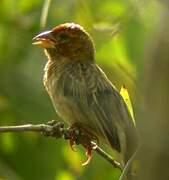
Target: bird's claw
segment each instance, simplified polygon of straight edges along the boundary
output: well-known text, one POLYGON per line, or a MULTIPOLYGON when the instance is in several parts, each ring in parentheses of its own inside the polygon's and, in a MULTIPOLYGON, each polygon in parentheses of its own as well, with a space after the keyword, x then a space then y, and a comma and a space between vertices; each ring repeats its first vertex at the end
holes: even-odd
POLYGON ((75 151, 77 151, 75 147, 76 145, 76 140, 75 142, 74 138, 70 138, 69 143, 72 150, 73 151, 77 152, 75 151))
POLYGON ((87 159, 83 164, 82 162, 82 166, 85 166, 89 164, 92 158, 92 151, 94 148, 95 147, 92 143, 93 136, 90 135, 86 133, 83 133, 78 127, 72 126, 74 127, 71 127, 69 132, 70 132, 68 136, 70 146, 73 151, 77 151, 75 147, 76 145, 80 144, 86 149, 86 153, 87 159))
POLYGON ((92 158, 92 151, 93 149, 92 148, 88 148, 87 150, 86 148, 86 155, 88 158, 83 164, 82 162, 82 166, 85 166, 89 164, 92 158))

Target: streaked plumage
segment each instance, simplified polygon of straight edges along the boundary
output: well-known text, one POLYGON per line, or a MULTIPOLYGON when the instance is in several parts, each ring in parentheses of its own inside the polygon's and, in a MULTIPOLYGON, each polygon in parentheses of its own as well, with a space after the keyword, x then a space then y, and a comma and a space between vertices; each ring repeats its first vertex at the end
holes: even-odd
POLYGON ((94 61, 94 46, 90 37, 81 26, 71 23, 67 23, 56 27, 51 31, 39 35, 35 37, 36 42, 40 42, 40 46, 45 48, 45 51, 48 57, 48 61, 45 69, 44 84, 51 98, 57 113, 66 121, 72 125, 76 125, 83 131, 90 134, 99 139, 99 141, 110 144, 112 147, 123 155, 125 164, 130 158, 136 149, 137 143, 137 139, 136 130, 129 112, 123 99, 117 90, 108 79, 104 73, 94 61))

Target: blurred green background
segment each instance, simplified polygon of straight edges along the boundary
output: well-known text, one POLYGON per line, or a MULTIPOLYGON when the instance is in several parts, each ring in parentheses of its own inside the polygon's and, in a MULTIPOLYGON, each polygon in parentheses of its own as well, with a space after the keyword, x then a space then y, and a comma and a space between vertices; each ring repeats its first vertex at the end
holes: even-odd
MULTIPOLYGON (((61 23, 68 22, 80 23, 92 36, 96 47, 96 61, 103 69, 118 89, 123 85, 127 87, 134 105, 134 111, 139 111, 139 107, 141 94, 141 88, 139 79, 143 72, 143 62, 145 45, 151 38, 155 26, 158 20, 158 15, 161 11, 160 4, 152 0, 147 1, 143 0, 106 0, 102 1, 96 0, 52 0, 49 10, 46 25, 44 29, 40 28, 40 22, 42 11, 45 1, 43 0, 1 0, 0 3, 0 125, 12 125, 32 123, 44 123, 53 119, 58 119, 50 100, 42 84, 44 66, 46 62, 46 58, 41 50, 32 46, 32 38, 41 31, 45 29, 47 30, 61 23)), ((93 179, 102 180, 118 179, 119 173, 118 169, 113 169, 112 166, 96 154, 90 164, 86 168, 80 165, 86 160, 84 150, 78 147, 78 152, 72 152, 66 141, 47 138, 35 133, 16 133, 8 134, 0 134, 0 179, 5 180, 85 180, 93 179)))

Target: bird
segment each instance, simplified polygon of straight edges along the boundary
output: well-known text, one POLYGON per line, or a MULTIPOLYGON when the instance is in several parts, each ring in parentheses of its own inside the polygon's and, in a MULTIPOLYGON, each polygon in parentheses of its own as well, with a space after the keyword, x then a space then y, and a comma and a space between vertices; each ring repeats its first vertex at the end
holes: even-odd
POLYGON ((92 39, 88 32, 81 26, 75 23, 63 23, 50 30, 42 32, 33 38, 33 44, 43 49, 47 57, 47 62, 44 71, 44 85, 51 99, 57 113, 61 118, 72 126, 77 127, 90 139, 88 140, 96 139, 100 142, 107 144, 115 151, 122 155, 122 163, 125 165, 131 158, 135 151, 137 146, 137 131, 129 111, 125 102, 115 86, 111 82, 101 68, 95 63, 95 47, 92 39))

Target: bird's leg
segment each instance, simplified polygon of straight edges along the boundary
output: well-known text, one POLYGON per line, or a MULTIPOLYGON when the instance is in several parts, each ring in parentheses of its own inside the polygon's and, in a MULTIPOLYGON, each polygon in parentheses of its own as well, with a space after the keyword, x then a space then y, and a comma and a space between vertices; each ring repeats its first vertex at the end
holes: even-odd
POLYGON ((74 128, 73 126, 69 128, 71 134, 70 135, 69 143, 72 150, 75 151, 76 151, 76 150, 75 146, 79 144, 80 144, 79 139, 81 135, 81 132, 79 128, 75 127, 74 128))

